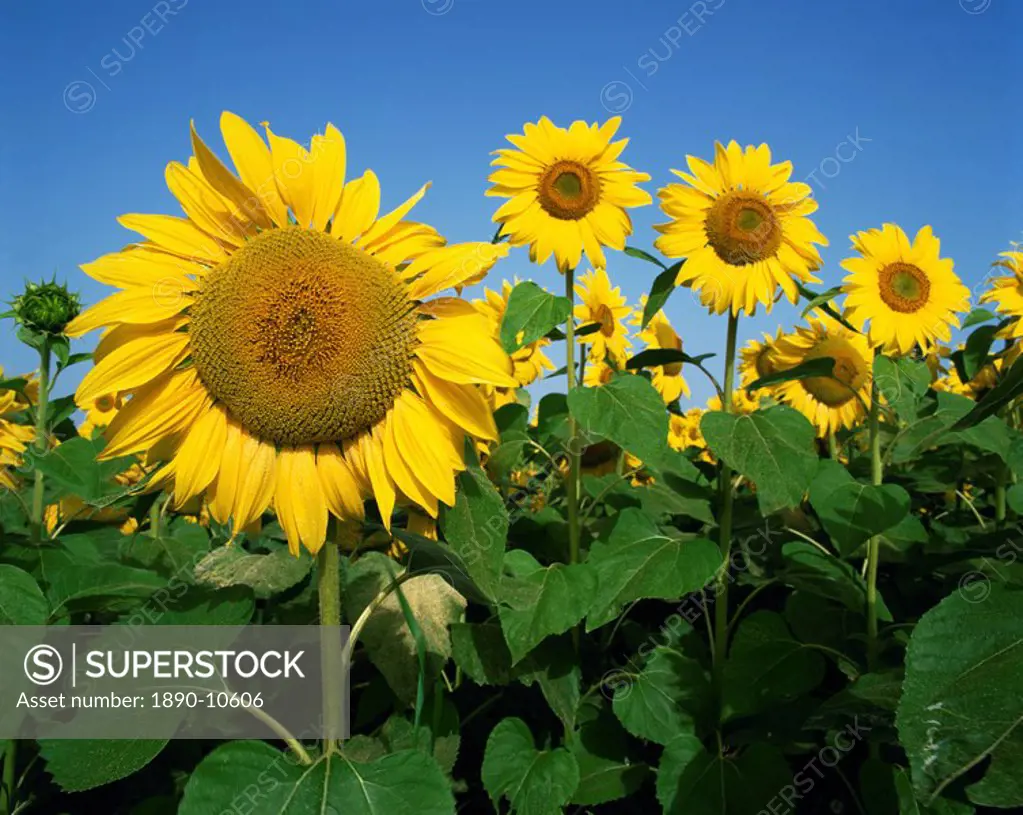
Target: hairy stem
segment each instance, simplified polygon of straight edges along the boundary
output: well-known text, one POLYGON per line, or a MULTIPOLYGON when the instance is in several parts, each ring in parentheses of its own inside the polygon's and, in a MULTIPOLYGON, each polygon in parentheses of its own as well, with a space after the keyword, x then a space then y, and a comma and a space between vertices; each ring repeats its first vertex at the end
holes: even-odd
MULTIPOLYGON (((49 339, 44 339, 39 350, 40 357, 38 398, 35 407, 36 430, 34 448, 37 455, 41 455, 47 451, 48 423, 47 409, 49 399, 51 352, 49 339)), ((30 522, 30 537, 32 542, 37 544, 43 539, 44 517, 45 512, 44 501, 44 477, 40 469, 35 469, 30 522)))
MULTIPOLYGON (((579 562, 580 533, 578 511, 579 455, 579 444, 577 422, 569 411, 568 422, 568 440, 569 474, 566 483, 566 496, 568 515, 569 537, 569 562, 574 564, 579 562)), ((566 366, 567 388, 570 393, 577 386, 575 355, 574 314, 571 310, 566 325, 566 366)), ((572 302, 574 311, 575 296, 574 287, 574 270, 570 269, 565 272, 565 295, 572 302)))
MULTIPOLYGON (((878 652, 877 586, 880 536, 875 536, 868 541, 867 566, 867 656, 868 670, 873 670, 876 665, 878 652)), ((872 483, 876 486, 881 485, 883 478, 883 466, 880 448, 879 415, 879 398, 876 382, 872 384, 869 417, 869 431, 872 483)))
POLYGON ((318 580, 319 612, 321 631, 321 668, 323 685, 322 694, 324 728, 323 753, 327 755, 339 749, 342 721, 343 684, 346 680, 344 673, 343 656, 340 645, 341 603, 340 572, 340 555, 339 550, 342 535, 347 532, 344 521, 339 521, 337 527, 337 540, 325 542, 318 554, 318 580))

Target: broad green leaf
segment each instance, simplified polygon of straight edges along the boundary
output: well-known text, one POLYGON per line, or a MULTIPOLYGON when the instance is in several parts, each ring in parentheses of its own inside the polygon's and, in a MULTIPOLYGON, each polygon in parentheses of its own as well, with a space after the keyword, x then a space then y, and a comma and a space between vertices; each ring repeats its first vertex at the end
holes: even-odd
POLYGON ((113 782, 133 774, 153 760, 167 746, 168 740, 133 739, 129 740, 84 740, 80 739, 56 740, 45 739, 39 742, 41 753, 46 762, 46 769, 60 788, 68 792, 81 792, 113 782))
POLYGON ((952 429, 957 430, 963 430, 978 424, 986 418, 995 414, 1023 393, 1023 357, 1016 360, 1008 370, 1002 376, 999 382, 964 416, 957 421, 952 429))
POLYGON ((474 452, 468 460, 468 468, 457 476, 456 504, 453 508, 443 507, 440 514, 440 526, 446 540, 464 565, 469 575, 484 594, 492 600, 497 597, 508 530, 508 514, 502 498, 476 461, 474 452))
POLYGON ((487 740, 481 772, 482 782, 496 808, 503 798, 508 800, 515 815, 560 815, 564 806, 568 804, 579 783, 579 770, 575 757, 564 747, 548 751, 537 751, 532 733, 520 718, 506 718, 495 727, 487 740))
POLYGON ((45 625, 49 615, 49 605, 42 591, 32 576, 23 570, 11 565, 0 564, 0 625, 45 625))
POLYGON ((233 741, 218 747, 201 761, 187 782, 178 815, 219 815, 236 809, 240 802, 244 803, 246 815, 323 815, 334 812, 346 815, 454 815, 455 807, 450 785, 436 761, 419 750, 407 750, 386 755, 369 762, 355 761, 345 753, 318 758, 312 766, 303 766, 263 741, 233 741), (242 799, 242 791, 251 791, 251 795, 242 799))
POLYGON ((662 398, 645 377, 628 374, 618 374, 604 386, 577 388, 568 393, 568 406, 583 433, 612 441, 654 467, 668 456, 669 450, 667 445, 668 421, 662 398))
POLYGON ((974 308, 963 320, 962 328, 965 329, 970 327, 997 319, 997 315, 993 312, 987 309, 981 308, 974 308))
POLYGON ((724 714, 726 718, 752 714, 778 704, 790 702, 813 690, 823 679, 825 664, 821 655, 793 637, 783 617, 775 612, 763 610, 755 612, 740 622, 729 652, 724 671, 724 714))
POLYGON ((514 662, 518 662, 547 637, 563 633, 582 620, 591 605, 597 586, 597 578, 590 563, 567 565, 557 563, 547 567, 542 566, 525 550, 512 550, 505 555, 505 575, 501 581, 499 614, 503 632, 514 662))
POLYGON ((256 596, 265 599, 291 588, 308 574, 312 566, 312 558, 303 550, 298 557, 291 554, 287 548, 280 548, 269 554, 250 554, 237 545, 226 545, 213 550, 195 566, 195 582, 219 588, 237 585, 243 585, 252 588, 256 596))
POLYGON ((709 753, 698 738, 691 734, 684 733, 675 737, 665 748, 657 774, 657 797, 666 815, 756 815, 767 810, 768 804, 776 799, 778 805, 783 803, 777 797, 782 789, 791 783, 792 775, 787 762, 776 748, 762 744, 753 745, 733 759, 709 753))
POLYGON ((66 606, 115 611, 128 609, 139 599, 145 598, 167 585, 167 579, 153 572, 110 562, 96 562, 82 561, 68 554, 65 549, 43 550, 40 558, 41 568, 46 585, 46 594, 51 604, 51 616, 66 606))
POLYGON ((902 487, 892 484, 868 485, 854 479, 842 465, 834 460, 821 460, 809 493, 810 502, 829 536, 843 555, 849 556, 863 543, 871 537, 897 525, 907 516, 910 508, 910 497, 902 487))
POLYGON ((879 355, 874 358, 873 371, 874 378, 880 397, 888 404, 892 406, 900 418, 906 421, 913 421, 916 417, 920 403, 930 387, 931 381, 930 371, 925 363, 906 357, 894 359, 883 355, 879 355))
POLYGON ((613 686, 613 712, 626 730, 637 737, 664 745, 681 733, 697 733, 715 717, 713 691, 706 673, 697 661, 672 650, 658 647, 649 658, 641 671, 636 674, 615 672, 613 686))
POLYGON ((140 607, 126 613, 118 620, 119 624, 132 626, 143 625, 165 625, 180 626, 203 625, 238 626, 250 623, 255 607, 254 595, 248 587, 238 586, 216 590, 189 585, 187 591, 181 593, 183 584, 171 584, 175 595, 180 594, 169 601, 162 598, 159 603, 145 603, 140 607))
POLYGON ((684 258, 658 274, 653 283, 644 306, 641 322, 641 330, 645 328, 656 314, 663 309, 676 286, 676 280, 679 272, 685 262, 684 258))
POLYGON ((471 679, 479 685, 505 685, 512 681, 517 674, 517 670, 512 668, 512 658, 499 625, 484 623, 453 623, 450 627, 452 656, 457 666, 471 679))
MULTIPOLYGON (((782 555, 786 568, 780 577, 794 589, 805 591, 840 602, 852 611, 864 613, 866 606, 866 584, 858 570, 848 563, 803 541, 793 541, 782 545, 782 555)), ((882 620, 889 621, 893 618, 879 596, 878 613, 882 620)))
POLYGON ((43 473, 47 478, 67 492, 79 497, 87 504, 99 504, 113 495, 126 493, 125 488, 114 481, 115 476, 131 467, 135 462, 134 457, 122 457, 104 461, 97 461, 97 456, 101 451, 104 444, 102 438, 88 439, 77 437, 68 440, 40 455, 30 451, 26 453, 26 462, 43 473))
POLYGON ((976 329, 968 336, 962 351, 962 361, 965 377, 962 381, 967 382, 973 379, 989 361, 990 350, 998 330, 998 326, 988 325, 983 325, 976 329))
POLYGON ((549 707, 562 722, 567 732, 574 730, 581 696, 581 670, 570 637, 565 635, 547 639, 518 664, 519 680, 526 685, 538 684, 549 707))
POLYGON ((628 736, 616 719, 606 708, 602 708, 599 712, 580 726, 568 747, 579 767, 580 780, 570 802, 578 806, 593 806, 628 797, 637 791, 647 780, 651 774, 648 766, 630 756, 627 746, 628 736))
POLYGON ((127 564, 155 571, 187 581, 191 581, 196 564, 209 552, 210 544, 208 531, 198 524, 189 522, 182 518, 176 518, 169 523, 161 526, 159 537, 153 538, 146 534, 138 534, 122 537, 119 542, 119 556, 127 564))
POLYGON ((762 513, 766 515, 784 508, 796 506, 801 502, 817 468, 818 458, 814 448, 815 429, 800 412, 780 405, 746 415, 735 415, 717 411, 704 413, 701 422, 701 430, 712 452, 756 484, 758 502, 762 513))
POLYGON ((586 627, 588 632, 614 619, 625 605, 635 600, 646 598, 671 600, 700 589, 710 581, 723 563, 719 548, 712 541, 702 538, 685 541, 667 536, 640 509, 628 508, 620 512, 608 540, 593 542, 586 562, 597 574, 597 586, 587 618, 586 627))
POLYGON ((458 713, 457 707, 448 699, 444 704, 440 716, 428 726, 422 725, 417 728, 414 723, 400 715, 394 713, 385 723, 381 731, 381 737, 389 753, 412 749, 416 749, 433 757, 445 773, 450 776, 457 758, 460 744, 458 713))
POLYGON ((568 298, 550 294, 534 282, 524 281, 516 285, 510 294, 500 330, 500 339, 506 351, 510 353, 543 337, 553 328, 565 322, 571 313, 572 303, 568 298))
POLYGON ((813 378, 832 378, 835 360, 831 357, 817 357, 791 367, 767 375, 758 379, 746 386, 746 390, 751 391, 785 382, 813 378))
POLYGON ((1023 758, 1023 641, 1020 622, 1023 618, 1023 593, 994 582, 982 599, 961 590, 950 595, 923 616, 914 629, 906 655, 906 674, 896 722, 901 742, 910 760, 914 790, 926 805, 934 801, 947 786, 990 757, 985 776, 966 790, 976 804, 1002 808, 1023 807, 1023 792, 1018 771, 1023 758))

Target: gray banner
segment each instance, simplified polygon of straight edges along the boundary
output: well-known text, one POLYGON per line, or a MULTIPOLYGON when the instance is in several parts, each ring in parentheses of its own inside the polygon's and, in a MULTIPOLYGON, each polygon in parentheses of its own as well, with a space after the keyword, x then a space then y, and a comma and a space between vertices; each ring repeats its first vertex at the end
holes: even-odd
POLYGON ((114 626, 0 626, 0 652, 5 656, 0 671, 0 738, 109 739, 178 739, 298 738, 348 738, 348 680, 344 657, 349 627, 291 626, 114 626), (339 666, 333 694, 340 702, 339 722, 327 724, 322 718, 323 684, 321 664, 326 660, 339 666))

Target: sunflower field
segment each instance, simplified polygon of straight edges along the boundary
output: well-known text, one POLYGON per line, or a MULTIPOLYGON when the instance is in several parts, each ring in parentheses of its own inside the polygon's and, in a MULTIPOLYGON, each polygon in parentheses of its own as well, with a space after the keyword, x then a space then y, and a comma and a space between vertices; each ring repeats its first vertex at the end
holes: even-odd
POLYGON ((494 237, 454 244, 414 213, 429 184, 389 211, 373 171, 351 178, 345 136, 331 125, 302 143, 224 112, 220 146, 191 131, 191 158, 166 164, 166 182, 182 213, 122 215, 128 244, 81 267, 112 294, 86 308, 71 281, 29 283, 6 312, 5 333, 39 352, 37 370, 0 380, 0 625, 113 624, 350 627, 350 665, 325 662, 322 714, 336 717, 343 692, 349 697, 350 737, 321 739, 279 728, 269 740, 127 739, 14 739, 3 743, 0 814, 101 812, 140 815, 567 813, 957 815, 1023 809, 1023 576, 1018 516, 1022 512, 1023 250, 992 248, 993 271, 971 296, 929 225, 911 234, 895 223, 861 225, 836 269, 823 268, 812 190, 765 144, 717 143, 672 171, 678 180, 654 191, 662 216, 655 235, 634 234, 629 210, 656 205, 647 174, 630 166, 620 118, 559 126, 544 116, 496 144, 486 196, 496 198, 494 237), (721 353, 691 356, 667 314, 680 288, 719 318, 721 353), (514 256, 540 265, 553 258, 565 286, 556 292, 501 272, 514 256), (614 275, 623 253, 648 262, 647 295, 630 304, 614 275), (740 346, 741 320, 777 307, 787 315, 776 331, 740 346), (59 377, 74 366, 81 382, 71 395, 57 397, 59 377), (689 394, 697 378, 710 384, 711 400, 697 405, 689 394), (70 340, 88 336, 92 352, 72 353, 70 340))

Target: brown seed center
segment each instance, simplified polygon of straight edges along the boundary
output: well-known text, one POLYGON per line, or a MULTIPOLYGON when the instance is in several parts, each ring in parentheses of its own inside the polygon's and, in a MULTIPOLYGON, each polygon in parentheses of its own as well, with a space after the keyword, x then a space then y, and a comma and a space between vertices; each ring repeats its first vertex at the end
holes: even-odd
POLYGON ((570 160, 560 160, 549 166, 540 178, 537 192, 540 205, 550 216, 563 220, 580 220, 595 208, 600 198, 600 182, 598 176, 589 168, 583 164, 570 160))

